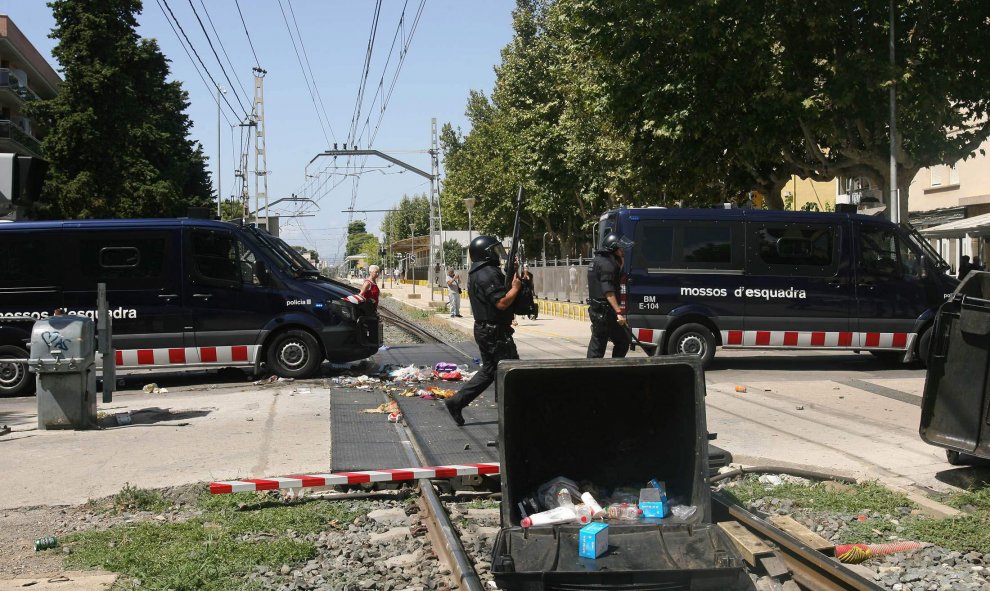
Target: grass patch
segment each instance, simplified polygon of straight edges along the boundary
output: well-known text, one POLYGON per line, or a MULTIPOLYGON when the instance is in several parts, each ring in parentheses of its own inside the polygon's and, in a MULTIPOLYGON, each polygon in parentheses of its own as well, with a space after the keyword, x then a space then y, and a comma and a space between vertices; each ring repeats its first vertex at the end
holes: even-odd
POLYGON ((755 500, 767 497, 791 500, 797 506, 808 509, 844 513, 859 513, 869 511, 884 514, 898 514, 901 507, 915 508, 914 504, 903 495, 891 491, 879 483, 870 482, 838 488, 826 483, 817 483, 810 486, 792 483, 785 483, 775 487, 768 487, 760 483, 756 477, 747 477, 734 487, 723 489, 745 506, 755 500))
POLYGON ((945 502, 949 505, 970 510, 969 514, 956 518, 935 519, 924 515, 902 514, 902 508, 916 508, 907 498, 873 482, 841 487, 820 483, 809 486, 786 484, 771 488, 759 483, 757 477, 747 477, 735 486, 723 489, 745 507, 751 502, 768 497, 791 500, 796 511, 813 515, 819 513, 854 515, 869 513, 870 517, 863 521, 854 520, 846 523, 839 533, 839 543, 884 543, 896 539, 930 542, 954 551, 990 553, 990 488, 971 491, 949 497, 945 502), (892 516, 878 519, 877 515, 892 516))
POLYGON ((106 499, 98 500, 90 500, 87 504, 87 508, 96 513, 110 513, 115 514, 144 511, 153 512, 161 512, 171 507, 172 503, 163 496, 159 491, 134 487, 127 483, 118 493, 106 499))
POLYGON ((466 507, 470 509, 500 509, 500 501, 491 499, 475 499, 466 503, 466 507))
POLYGON ((251 584, 243 577, 260 565, 276 568, 283 564, 292 565, 306 561, 315 555, 314 544, 298 538, 302 535, 346 526, 358 516, 368 513, 370 502, 343 503, 318 499, 311 499, 287 505, 265 494, 210 495, 205 491, 197 500, 196 506, 203 512, 183 522, 144 522, 113 527, 108 530, 81 532, 68 536, 64 541, 72 546, 74 552, 66 557, 66 566, 84 568, 104 568, 140 580, 143 589, 195 590, 248 589, 251 584))

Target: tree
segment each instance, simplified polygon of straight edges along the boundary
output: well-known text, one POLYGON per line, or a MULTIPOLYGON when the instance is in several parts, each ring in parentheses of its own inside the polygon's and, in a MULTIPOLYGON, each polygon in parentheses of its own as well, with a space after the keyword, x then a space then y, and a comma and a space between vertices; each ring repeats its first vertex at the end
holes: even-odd
POLYGON ((902 203, 902 218, 906 218, 908 186, 921 167, 967 158, 990 133, 990 89, 982 82, 990 72, 990 62, 983 57, 990 33, 985 7, 979 0, 931 3, 920 0, 898 0, 895 26, 897 59, 891 67, 887 49, 889 29, 888 2, 840 0, 810 3, 767 0, 743 3, 720 0, 673 4, 659 0, 617 0, 605 3, 588 0, 559 0, 566 25, 577 51, 588 55, 595 66, 588 70, 607 92, 610 119, 633 138, 633 156, 637 162, 652 162, 663 177, 689 189, 714 182, 728 192, 755 189, 765 193, 777 208, 782 204, 779 192, 791 174, 817 180, 861 176, 884 188, 889 185, 888 88, 896 83, 899 132, 895 152, 902 203))
POLYGON ((397 241, 410 238, 409 223, 415 224, 415 236, 426 236, 429 232, 429 198, 424 194, 411 196, 404 195, 396 208, 385 215, 380 226, 380 230, 385 236, 386 243, 393 243, 397 241))
POLYGON ((456 267, 462 265, 464 261, 464 249, 458 241, 453 239, 449 239, 443 243, 443 259, 442 264, 446 267, 456 267))
POLYGON ((187 138, 192 124, 185 112, 189 98, 178 81, 168 82, 169 65, 155 41, 137 37, 135 15, 141 11, 141 0, 108 0, 102 3, 82 0, 53 0, 50 4, 56 24, 50 36, 59 40, 53 51, 63 70, 65 80, 56 98, 34 102, 27 113, 48 131, 41 147, 50 164, 36 216, 52 218, 75 218, 154 217, 186 215, 189 206, 210 206, 213 202, 205 157, 200 146, 187 138))

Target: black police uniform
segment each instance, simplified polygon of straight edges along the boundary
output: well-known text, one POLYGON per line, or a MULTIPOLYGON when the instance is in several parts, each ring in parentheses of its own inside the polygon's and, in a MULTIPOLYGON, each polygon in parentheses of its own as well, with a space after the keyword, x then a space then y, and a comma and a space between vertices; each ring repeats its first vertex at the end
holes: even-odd
POLYGON ((620 291, 620 278, 622 271, 613 255, 604 251, 598 251, 588 268, 589 308, 592 335, 587 350, 586 358, 603 358, 609 339, 613 344, 612 358, 624 358, 630 347, 630 338, 626 329, 618 324, 616 312, 606 298, 606 293, 613 292, 618 299, 620 291))
POLYGON ((469 275, 468 289, 474 322, 474 336, 480 351, 482 366, 475 376, 462 387, 456 395, 447 401, 447 407, 451 414, 458 413, 480 395, 494 380, 498 362, 505 359, 518 359, 518 353, 512 337, 513 331, 511 324, 513 317, 511 309, 499 310, 495 304, 506 295, 505 276, 499 267, 497 259, 473 263, 469 275))

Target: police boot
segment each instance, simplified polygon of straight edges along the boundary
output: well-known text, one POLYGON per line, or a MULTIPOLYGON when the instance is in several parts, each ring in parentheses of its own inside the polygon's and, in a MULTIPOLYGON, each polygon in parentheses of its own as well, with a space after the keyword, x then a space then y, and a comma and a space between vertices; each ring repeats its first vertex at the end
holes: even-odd
POLYGON ((461 408, 451 399, 445 399, 444 405, 456 424, 459 426, 464 426, 465 421, 462 415, 461 408))

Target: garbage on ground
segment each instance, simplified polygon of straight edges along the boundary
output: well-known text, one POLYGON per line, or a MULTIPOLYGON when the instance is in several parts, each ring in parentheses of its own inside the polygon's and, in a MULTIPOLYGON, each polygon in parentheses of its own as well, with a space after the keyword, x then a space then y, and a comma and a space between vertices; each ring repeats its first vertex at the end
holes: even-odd
POLYGON ((393 370, 386 375, 394 381, 401 382, 412 382, 427 381, 433 378, 432 370, 419 368, 413 365, 393 370))
POLYGON ((583 558, 595 559, 602 555, 607 550, 608 544, 608 524, 597 522, 584 526, 579 532, 579 556, 583 558))
POLYGON ((930 543, 911 541, 903 541, 884 544, 843 544, 835 546, 835 555, 841 563, 858 564, 876 556, 883 556, 895 553, 910 551, 928 547, 930 543))
POLYGON ((358 376, 352 376, 336 377, 331 380, 332 384, 340 386, 351 387, 364 390, 369 390, 382 384, 380 379, 366 375, 362 375, 358 376))
POLYGON ((391 423, 397 423, 401 420, 403 416, 401 412, 391 412, 388 416, 388 421, 391 423))
POLYGON ((462 374, 459 366, 453 363, 447 362, 438 362, 433 369, 433 376, 438 379, 447 380, 458 380, 462 379, 462 374))
POLYGON ((383 414, 400 413, 400 410, 396 401, 392 400, 386 403, 383 403, 374 408, 361 410, 362 413, 372 414, 381 413, 383 414))
POLYGON ((142 389, 142 391, 147 394, 167 394, 168 392, 167 388, 161 388, 155 383, 151 383, 146 385, 142 389))
POLYGON ((35 551, 40 551, 53 548, 58 545, 58 539, 54 536, 49 536, 40 538, 35 541, 35 551))
POLYGON ((280 377, 274 374, 269 377, 257 380, 251 383, 254 385, 259 386, 272 384, 277 383, 286 383, 295 382, 294 378, 286 377, 280 377))
POLYGON ((0 436, 2 436, 8 434, 12 431, 10 427, 6 425, 3 425, 0 429, 0 436))
POLYGON ((118 426, 124 426, 132 424, 132 417, 130 411, 126 411, 124 412, 120 412, 115 414, 115 419, 118 426))
POLYGON ((740 385, 736 385, 735 387, 735 391, 739 393, 745 393, 748 391, 747 390, 746 386, 740 385))

